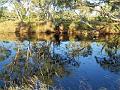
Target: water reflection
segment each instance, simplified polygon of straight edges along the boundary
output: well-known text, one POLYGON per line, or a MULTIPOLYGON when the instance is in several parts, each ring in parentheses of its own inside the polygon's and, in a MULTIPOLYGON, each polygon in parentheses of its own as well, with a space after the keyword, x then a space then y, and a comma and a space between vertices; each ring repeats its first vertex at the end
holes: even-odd
POLYGON ((35 86, 37 82, 35 82, 39 80, 43 83, 48 85, 52 85, 53 81, 53 79, 55 76, 62 77, 69 74, 70 72, 65 69, 65 65, 68 64, 74 64, 74 66, 78 65, 79 67, 79 63, 71 58, 68 59, 68 58, 65 59, 60 56, 61 55, 56 54, 50 55, 52 54, 50 50, 50 48, 51 42, 47 42, 43 41, 43 42, 36 43, 26 42, 25 44, 28 43, 28 45, 26 48, 24 44, 23 45, 19 44, 18 48, 16 48, 16 55, 12 58, 10 59, 13 59, 11 63, 10 61, 10 64, 6 65, 4 69, 1 71, 1 75, 0 77, 3 79, 4 77, 5 81, 4 79, 3 81, 4 85, 3 87, 7 88, 8 87, 12 85, 13 87, 18 86, 23 87, 27 86, 27 88, 29 87, 33 89, 38 88, 40 88, 39 84, 37 87, 35 86))
POLYGON ((104 50, 106 54, 106 56, 104 57, 96 57, 97 62, 105 69, 107 69, 112 72, 119 72, 120 70, 120 36, 113 36, 110 40, 106 40, 106 42, 103 42, 103 46, 101 52, 104 50))
POLYGON ((112 35, 96 37, 86 37, 78 35, 71 35, 71 36, 64 34, 63 35, 57 34, 47 34, 49 35, 43 34, 27 34, 23 35, 17 35, 17 41, 13 41, 9 40, 4 41, 4 38, 0 43, 0 66, 1 70, 0 75, 0 84, 1 88, 8 89, 13 88, 26 89, 24 88, 31 89, 40 89, 49 90, 53 89, 57 90, 61 89, 66 90, 70 89, 71 90, 94 90, 98 89, 98 90, 102 88, 110 90, 115 90, 119 89, 119 85, 116 85, 117 81, 120 79, 119 74, 120 76, 120 39, 119 35, 112 35), (110 80, 104 76, 109 75, 112 79, 110 80), (98 85, 94 84, 98 81, 98 85), (111 85, 111 87, 108 86, 111 85))

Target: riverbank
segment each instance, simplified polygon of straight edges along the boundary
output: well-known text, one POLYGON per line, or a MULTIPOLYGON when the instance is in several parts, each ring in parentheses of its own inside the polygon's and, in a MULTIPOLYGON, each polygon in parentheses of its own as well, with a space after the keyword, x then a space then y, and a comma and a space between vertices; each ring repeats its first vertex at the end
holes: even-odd
POLYGON ((19 21, 3 21, 5 22, 1 22, 0 25, 0 33, 14 33, 15 32, 19 21))
MULTIPOLYGON (((51 41, 55 42, 66 41, 70 41, 68 40, 73 41, 85 41, 83 40, 88 41, 92 41, 101 42, 108 41, 114 39, 113 37, 119 37, 120 35, 114 34, 104 35, 96 36, 92 36, 88 35, 90 36, 86 36, 79 34, 71 34, 73 35, 67 34, 63 34, 59 35, 61 34, 56 34, 52 33, 52 34, 39 33, 29 34, 25 33, 23 34, 9 33, 0 33, 0 41, 14 41, 12 42, 17 41, 21 41, 28 40, 32 42, 41 41, 51 41)), ((119 41, 120 43, 120 40, 119 41)))
POLYGON ((64 23, 63 23, 58 26, 54 25, 51 21, 47 21, 31 22, 30 23, 15 21, 4 21, 6 22, 1 22, 0 25, 0 33, 21 33, 19 34, 24 33, 32 33, 30 32, 38 33, 42 33, 40 32, 44 33, 47 32, 52 33, 50 32, 55 33, 60 33, 58 34, 62 33, 77 34, 81 34, 86 36, 91 35, 97 35, 97 36, 101 34, 120 34, 120 29, 119 25, 120 23, 116 23, 102 24, 98 24, 95 26, 97 27, 89 30, 90 29, 81 29, 81 27, 76 25, 65 26, 64 23), (68 29, 66 29, 64 28, 68 27, 68 29))

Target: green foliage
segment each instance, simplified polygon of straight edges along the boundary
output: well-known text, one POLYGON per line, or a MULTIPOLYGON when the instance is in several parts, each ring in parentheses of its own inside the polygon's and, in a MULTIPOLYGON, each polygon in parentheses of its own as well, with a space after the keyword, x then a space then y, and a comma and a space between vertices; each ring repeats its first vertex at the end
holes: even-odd
POLYGON ((3 8, 0 8, 0 19, 3 15, 3 8))
MULTIPOLYGON (((16 20, 28 22, 41 21, 41 20, 44 21, 51 20, 55 25, 59 25, 60 23, 64 23, 65 27, 67 26, 66 30, 72 22, 77 22, 78 25, 76 25, 80 27, 83 29, 94 29, 96 28, 94 24, 90 22, 95 21, 99 22, 99 24, 102 22, 111 22, 111 23, 115 21, 115 22, 119 22, 120 20, 119 13, 120 15, 120 6, 119 8, 120 3, 119 0, 99 0, 99 2, 95 2, 91 3, 90 1, 86 0, 11 0, 13 1, 9 2, 9 5, 13 6, 13 10, 10 12, 7 11, 1 8, 0 11, 0 18, 2 17, 6 17, 3 19, 10 20, 16 20), (95 9, 98 8, 100 9, 95 9), (82 25, 81 23, 82 21, 82 25), (95 14, 97 15, 94 15, 95 14)), ((8 2, 6 0, 2 0, 1 3, 2 3, 8 2)))
POLYGON ((1 6, 7 2, 7 0, 0 0, 0 6, 1 6))

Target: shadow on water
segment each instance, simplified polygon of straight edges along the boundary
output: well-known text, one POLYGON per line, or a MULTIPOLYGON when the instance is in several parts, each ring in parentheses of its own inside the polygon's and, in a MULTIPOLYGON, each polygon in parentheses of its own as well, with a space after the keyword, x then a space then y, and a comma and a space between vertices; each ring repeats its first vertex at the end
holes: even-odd
POLYGON ((24 35, 16 34, 18 41, 13 42, 9 41, 1 41, 0 44, 0 66, 1 70, 0 75, 0 84, 1 88, 6 89, 11 89, 9 88, 15 89, 19 88, 20 89, 37 89, 52 90, 50 89, 59 90, 69 90, 67 89, 74 90, 94 90, 98 89, 99 90, 103 89, 107 90, 117 90, 120 86, 115 84, 120 80, 119 74, 120 76, 120 36, 116 35, 111 35, 95 37, 86 37, 78 35, 55 34, 43 34, 37 33, 39 34, 32 33, 34 34, 29 34, 25 33, 24 35), (108 77, 111 77, 115 79, 115 81, 111 81, 111 84, 109 79, 105 80, 104 75, 111 75, 108 77), (99 82, 98 85, 95 85, 98 79, 99 82), (110 88, 109 85, 113 85, 110 88), (99 76, 99 80, 98 78, 97 76, 99 76), (96 71, 98 70, 99 72, 96 71), (94 80, 93 78, 94 75, 94 80), (80 79, 83 78, 85 79, 80 79))

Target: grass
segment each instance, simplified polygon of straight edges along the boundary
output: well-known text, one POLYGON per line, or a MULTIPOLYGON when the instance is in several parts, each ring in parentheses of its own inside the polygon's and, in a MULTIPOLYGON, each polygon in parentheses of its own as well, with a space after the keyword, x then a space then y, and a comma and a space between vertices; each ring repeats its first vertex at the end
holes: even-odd
POLYGON ((15 32, 15 30, 17 26, 18 21, 4 21, 6 22, 1 22, 0 25, 0 33, 6 33, 15 32))

